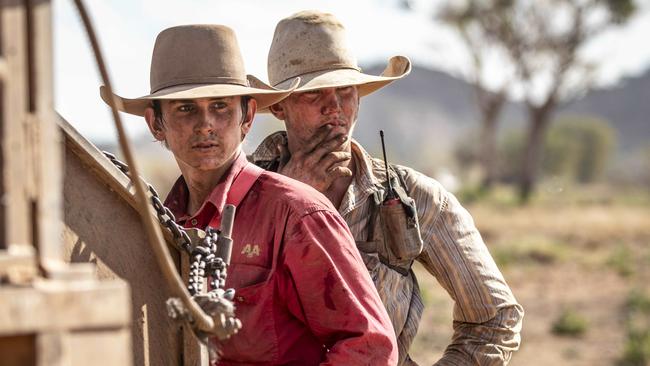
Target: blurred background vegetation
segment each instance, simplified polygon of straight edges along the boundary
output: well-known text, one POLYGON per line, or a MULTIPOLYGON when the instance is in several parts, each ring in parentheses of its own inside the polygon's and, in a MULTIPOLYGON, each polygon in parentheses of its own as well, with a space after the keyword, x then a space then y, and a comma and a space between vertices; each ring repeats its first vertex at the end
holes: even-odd
MULTIPOLYGON (((526 312, 521 350, 513 356, 512 365, 586 365, 650 366, 650 70, 602 88, 595 83, 599 61, 582 52, 605 31, 621 26, 647 8, 633 1, 597 0, 466 0, 439 7, 431 17, 433 22, 443 22, 458 34, 473 62, 473 73, 466 78, 414 65, 411 75, 362 100, 355 136, 369 151, 379 157, 378 129, 386 130, 389 160, 414 167, 442 182, 470 210, 489 249, 526 312), (489 78, 494 69, 486 67, 496 55, 504 74, 496 83, 489 78)), ((426 309, 413 350, 413 358, 421 364, 432 364, 442 353, 451 336, 452 301, 432 276, 417 268, 426 309)), ((147 135, 136 142, 144 174, 164 195, 179 173, 169 153, 147 135)), ((249 154, 265 135, 284 127, 269 115, 259 115, 244 147, 249 154)), ((379 75, 383 65, 363 65, 366 72, 379 75)), ((413 1, 400 1, 398 5, 408 11, 413 8, 413 1)), ((115 146, 99 146, 114 151, 115 146)))

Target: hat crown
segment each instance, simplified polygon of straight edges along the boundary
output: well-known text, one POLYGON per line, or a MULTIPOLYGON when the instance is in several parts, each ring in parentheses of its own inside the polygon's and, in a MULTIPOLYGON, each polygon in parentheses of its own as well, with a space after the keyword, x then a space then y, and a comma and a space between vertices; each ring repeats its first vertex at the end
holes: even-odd
POLYGON ((276 28, 268 56, 268 74, 271 85, 277 85, 292 78, 316 71, 343 69, 354 69, 359 70, 356 59, 347 44, 345 28, 332 14, 315 11, 303 11, 286 18, 279 22, 276 28))
POLYGON ((150 80, 151 94, 169 87, 186 84, 208 84, 215 83, 247 85, 246 76, 243 60, 235 34, 231 28, 221 25, 187 25, 169 28, 162 31, 156 39, 153 52, 150 73, 150 80))

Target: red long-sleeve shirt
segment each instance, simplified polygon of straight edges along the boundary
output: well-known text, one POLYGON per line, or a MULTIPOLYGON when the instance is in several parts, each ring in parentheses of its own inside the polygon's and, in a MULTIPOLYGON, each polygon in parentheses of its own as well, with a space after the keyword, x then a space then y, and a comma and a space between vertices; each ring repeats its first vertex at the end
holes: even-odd
MULTIPOLYGON (((394 365, 397 361, 397 347, 391 323, 357 250, 353 239, 346 224, 326 198, 309 186, 272 172, 263 172, 237 208, 233 232, 233 248, 226 286, 236 290, 235 303, 237 317, 242 321, 243 327, 240 332, 220 345, 222 352, 218 365, 238 365, 247 364, 268 365, 394 365)), ((248 162, 242 152, 212 192, 197 213, 190 218, 186 213, 188 194, 187 187, 182 177, 176 182, 165 203, 172 211, 179 222, 187 227, 205 228, 215 216, 219 216, 234 178, 248 162)))

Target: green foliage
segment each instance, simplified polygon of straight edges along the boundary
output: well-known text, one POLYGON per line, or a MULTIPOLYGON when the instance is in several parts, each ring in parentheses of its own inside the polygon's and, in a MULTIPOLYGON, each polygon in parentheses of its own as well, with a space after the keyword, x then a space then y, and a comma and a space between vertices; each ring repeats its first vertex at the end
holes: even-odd
POLYGON ((586 183, 595 181, 602 177, 605 168, 615 144, 615 132, 607 122, 595 119, 591 120, 586 119, 584 120, 578 120, 557 127, 565 127, 568 134, 572 135, 581 142, 577 160, 576 173, 577 180, 582 183, 586 183))
MULTIPOLYGON (((615 133, 608 123, 602 120, 590 118, 572 118, 560 120, 550 128, 545 138, 543 149, 543 157, 541 171, 543 177, 565 177, 581 183, 589 183, 594 182, 601 178, 605 170, 615 143, 615 133)), ((519 176, 524 152, 525 136, 521 131, 509 131, 501 140, 498 147, 500 180, 507 182, 514 182, 519 176)))
POLYGON ((650 316, 650 295, 640 290, 636 289, 631 291, 627 298, 626 305, 628 312, 639 312, 650 316))
POLYGON ((578 160, 580 153, 580 146, 576 144, 571 133, 567 133, 566 128, 556 125, 549 130, 545 140, 544 153, 542 164, 542 171, 546 174, 553 176, 567 176, 578 164, 578 160))
POLYGON ((520 176, 520 171, 523 160, 523 155, 525 140, 524 134, 520 131, 513 130, 508 132, 501 140, 497 149, 498 151, 498 167, 500 179, 505 182, 515 182, 520 176))
POLYGON ((628 332, 627 338, 625 343, 623 356, 618 363, 619 366, 647 366, 650 361, 650 330, 646 330, 644 331, 632 331, 628 332))
POLYGON ((590 118, 572 118, 561 120, 550 128, 545 140, 543 166, 544 174, 551 175, 569 176, 581 183, 587 183, 596 181, 602 176, 614 144, 616 134, 606 121, 590 118))
POLYGON ((629 19, 633 15, 637 8, 633 0, 605 0, 613 21, 618 24, 623 23, 629 19))
POLYGON ((507 243, 492 250, 493 257, 499 267, 506 267, 515 264, 519 265, 534 264, 540 264, 545 265, 559 262, 567 258, 569 254, 569 249, 566 243, 558 242, 545 237, 530 237, 526 238, 520 238, 514 243, 507 243))
POLYGON ((552 328, 552 332, 557 335, 563 336, 578 337, 582 336, 587 331, 588 323, 584 317, 573 309, 564 309, 553 324, 552 328))
POLYGON ((461 188, 456 194, 459 201, 463 204, 469 204, 474 203, 481 200, 484 200, 487 196, 489 192, 487 190, 483 189, 479 186, 472 186, 466 185, 461 188))
POLYGON ((622 245, 618 245, 613 251, 608 259, 607 264, 610 268, 614 269, 619 275, 623 277, 628 277, 635 273, 634 264, 634 256, 628 247, 622 245))
POLYGON ((650 296, 645 292, 637 290, 630 291, 626 304, 626 322, 627 334, 623 354, 618 363, 619 366, 647 366, 650 362, 650 296))

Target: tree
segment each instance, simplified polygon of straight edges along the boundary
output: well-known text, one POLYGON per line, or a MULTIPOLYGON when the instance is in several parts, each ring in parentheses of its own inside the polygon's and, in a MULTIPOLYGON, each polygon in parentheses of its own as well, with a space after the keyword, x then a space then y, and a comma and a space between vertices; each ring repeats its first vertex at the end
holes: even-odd
POLYGON ((552 118, 553 113, 560 103, 569 101, 591 87, 597 64, 594 60, 586 59, 581 51, 600 33, 612 26, 619 25, 627 21, 636 9, 632 0, 551 0, 545 1, 523 0, 497 0, 499 15, 489 20, 493 23, 484 25, 490 28, 495 41, 504 47, 517 72, 517 84, 520 89, 528 111, 529 127, 520 180, 520 198, 523 203, 528 201, 534 188, 541 158, 541 148, 545 132, 552 118))
POLYGON ((507 77, 499 81, 497 86, 488 87, 488 79, 490 72, 489 62, 495 55, 495 43, 491 41, 490 29, 485 27, 489 22, 482 18, 486 17, 491 18, 497 16, 501 10, 498 2, 488 4, 484 3, 472 2, 459 6, 457 2, 451 2, 443 7, 437 15, 437 18, 452 26, 457 30, 469 53, 472 62, 470 82, 473 86, 479 111, 481 116, 480 149, 479 157, 483 171, 482 189, 489 190, 497 177, 498 162, 497 147, 497 124, 499 115, 507 99, 507 92, 512 79, 507 77))
POLYGON ((567 103, 590 88, 593 83, 597 62, 586 57, 583 50, 598 35, 609 28, 627 22, 636 9, 632 0, 467 0, 456 4, 451 13, 462 32, 470 25, 479 30, 480 41, 471 43, 475 54, 481 54, 486 45, 492 44, 495 49, 503 50, 503 62, 514 69, 514 82, 508 92, 522 97, 527 109, 529 126, 519 182, 520 199, 525 204, 533 191, 540 164, 544 136, 554 112, 560 103, 567 103))

